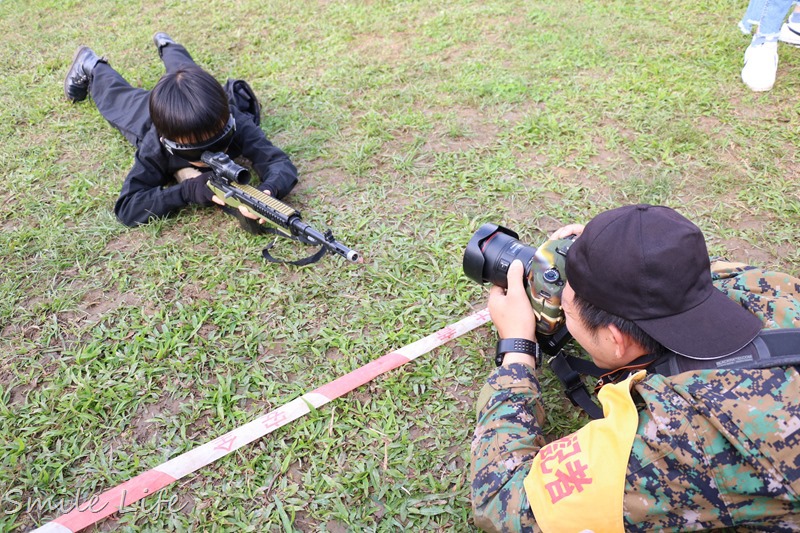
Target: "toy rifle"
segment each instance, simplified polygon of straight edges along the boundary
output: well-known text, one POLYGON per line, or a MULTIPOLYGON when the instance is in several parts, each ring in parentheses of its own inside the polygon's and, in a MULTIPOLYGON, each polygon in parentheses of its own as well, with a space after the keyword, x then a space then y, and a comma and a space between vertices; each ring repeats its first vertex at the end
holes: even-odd
MULTIPOLYGON (((225 153, 207 152, 202 153, 201 160, 211 168, 213 173, 208 182, 208 187, 229 206, 236 209, 243 205, 256 214, 274 224, 276 231, 271 232, 295 239, 307 244, 321 247, 319 253, 304 261, 294 262, 294 264, 306 264, 317 261, 326 251, 340 255, 352 262, 360 262, 360 254, 337 241, 329 229, 322 233, 303 221, 299 211, 269 195, 249 185, 250 175, 248 170, 232 161, 225 153)), ((277 261, 269 255, 266 248, 263 255, 268 260, 277 261)))

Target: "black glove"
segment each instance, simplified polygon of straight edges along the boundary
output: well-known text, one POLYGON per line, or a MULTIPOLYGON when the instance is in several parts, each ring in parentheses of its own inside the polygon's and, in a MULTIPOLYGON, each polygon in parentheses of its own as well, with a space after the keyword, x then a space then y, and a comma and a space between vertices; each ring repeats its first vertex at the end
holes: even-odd
POLYGON ((212 199, 213 193, 207 184, 213 172, 209 171, 203 173, 196 177, 187 179, 181 183, 183 200, 188 204, 195 204, 203 206, 215 205, 212 199))
POLYGON ((257 189, 261 191, 269 194, 270 196, 275 197, 277 192, 275 187, 265 182, 261 182, 257 187, 257 189))

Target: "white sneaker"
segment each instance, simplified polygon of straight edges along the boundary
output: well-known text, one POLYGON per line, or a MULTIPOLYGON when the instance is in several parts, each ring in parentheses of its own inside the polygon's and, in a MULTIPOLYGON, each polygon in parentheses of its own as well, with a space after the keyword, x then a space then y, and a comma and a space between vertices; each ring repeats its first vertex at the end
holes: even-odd
POLYGON ((778 39, 779 41, 795 46, 800 46, 800 29, 797 24, 784 23, 781 28, 778 39))
POLYGON ((778 63, 777 42, 769 42, 758 45, 752 45, 748 47, 744 55, 744 66, 741 73, 742 80, 752 91, 761 92, 771 90, 775 82, 778 63))

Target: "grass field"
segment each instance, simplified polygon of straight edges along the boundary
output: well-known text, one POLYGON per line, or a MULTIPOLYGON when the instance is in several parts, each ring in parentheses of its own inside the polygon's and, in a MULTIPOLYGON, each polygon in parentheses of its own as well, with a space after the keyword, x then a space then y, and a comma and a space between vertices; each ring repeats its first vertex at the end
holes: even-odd
MULTIPOLYGON (((373 360, 485 307, 486 289, 465 279, 460 263, 465 244, 481 224, 492 221, 512 228, 533 245, 560 226, 626 203, 662 203, 676 208, 704 229, 711 253, 800 274, 799 132, 800 50, 781 46, 778 84, 769 94, 752 94, 738 79, 747 38, 735 28, 747 2, 497 1, 110 1, 4 0, 0 2, 0 173, 2 275, 0 279, 0 530, 27 530, 55 518, 80 495, 97 494, 373 360), (216 209, 192 209, 133 230, 117 223, 111 210, 134 154, 124 138, 104 121, 90 100, 73 106, 64 100, 62 82, 76 46, 87 43, 135 85, 150 89, 163 71, 151 39, 154 31, 167 31, 218 79, 245 78, 264 103, 263 130, 297 163, 301 183, 287 199, 313 225, 327 229, 366 257, 365 265, 353 265, 333 256, 304 269, 267 264, 259 257, 266 240, 243 233, 235 221, 216 209)), ((485 325, 168 487, 157 497, 175 505, 158 509, 148 500, 96 528, 135 531, 472 531, 468 472, 475 397, 493 366, 494 331, 485 325)), ((552 377, 545 375, 549 435, 554 437, 579 427, 584 420, 565 401, 552 377)), ((281 241, 275 253, 298 258, 308 250, 281 241)))

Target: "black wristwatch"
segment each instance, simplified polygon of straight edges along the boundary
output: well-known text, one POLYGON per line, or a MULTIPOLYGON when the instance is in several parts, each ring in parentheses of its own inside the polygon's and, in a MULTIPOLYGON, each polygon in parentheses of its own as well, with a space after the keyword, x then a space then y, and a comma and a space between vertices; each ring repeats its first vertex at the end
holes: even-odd
POLYGON ((497 344, 496 351, 495 362, 498 367, 502 365, 506 353, 513 352, 523 353, 533 356, 536 368, 540 368, 542 360, 542 354, 538 344, 527 339, 519 338, 508 338, 506 339, 500 339, 497 344))

